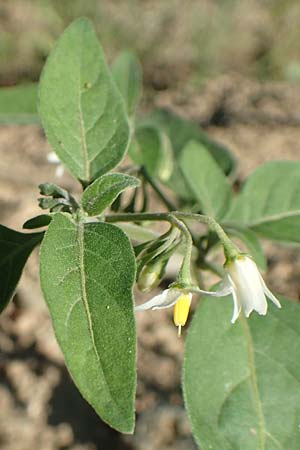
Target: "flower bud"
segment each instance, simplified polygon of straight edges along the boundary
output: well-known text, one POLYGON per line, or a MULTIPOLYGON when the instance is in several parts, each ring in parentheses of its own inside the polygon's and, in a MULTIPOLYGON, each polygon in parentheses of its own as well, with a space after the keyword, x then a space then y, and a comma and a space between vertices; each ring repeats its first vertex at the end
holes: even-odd
POLYGON ((168 261, 161 261, 163 260, 149 264, 145 265, 140 272, 138 278, 137 283, 139 290, 143 292, 147 292, 154 288, 159 284, 161 280, 164 275, 166 265, 168 261))

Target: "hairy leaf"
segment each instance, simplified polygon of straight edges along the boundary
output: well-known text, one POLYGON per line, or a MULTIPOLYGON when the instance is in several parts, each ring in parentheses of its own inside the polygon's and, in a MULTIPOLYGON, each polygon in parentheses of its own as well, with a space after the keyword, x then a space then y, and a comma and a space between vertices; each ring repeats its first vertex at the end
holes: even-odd
POLYGON ((101 214, 106 208, 110 206, 120 193, 129 188, 133 188, 139 186, 140 183, 138 179, 134 177, 119 173, 110 173, 112 174, 107 174, 97 179, 89 186, 87 188, 82 195, 81 204, 84 210, 91 216, 101 214))
POLYGON ((135 262, 133 250, 127 236, 116 226, 104 223, 76 224, 69 215, 59 213, 54 216, 46 234, 41 249, 41 264, 40 268, 42 289, 51 314, 54 330, 59 344, 64 354, 67 366, 75 383, 83 396, 93 407, 103 420, 121 432, 132 432, 134 425, 134 400, 136 380, 135 365, 135 351, 136 343, 132 291, 135 275, 135 262))
POLYGON ((32 251, 41 241, 43 237, 43 233, 32 233, 28 234, 15 231, 0 224, 0 271, 1 275, 0 290, 0 312, 5 308, 12 297, 18 283, 27 260, 32 251))
POLYGON ((185 400, 194 435, 201 450, 299 450, 300 400, 300 333, 299 329, 300 309, 298 305, 282 300, 282 311, 269 304, 269 311, 266 318, 253 313, 249 319, 242 317, 233 326, 230 322, 232 304, 229 298, 214 299, 204 298, 193 320, 187 340, 183 383, 185 400))
POLYGON ((145 167, 150 175, 155 178, 157 177, 164 181, 168 180, 172 174, 173 164, 173 158, 170 140, 166 134, 160 131, 157 127, 146 125, 137 127, 135 134, 135 139, 133 140, 129 150, 129 155, 135 163, 145 167))
POLYGON ((234 203, 232 209, 225 218, 226 222, 235 222, 243 224, 260 234, 271 239, 283 241, 300 243, 300 182, 300 163, 289 161, 273 161, 265 164, 258 168, 247 180, 241 192, 234 203))
POLYGON ((227 174, 231 173, 235 166, 235 161, 229 150, 222 144, 216 141, 212 138, 198 126, 194 122, 186 120, 170 110, 161 108, 163 109, 157 109, 150 118, 155 123, 163 128, 169 135, 173 145, 176 155, 180 154, 182 149, 187 142, 191 140, 194 140, 203 144, 212 154, 226 175, 227 174))
POLYGON ((139 100, 141 96, 142 90, 142 69, 140 65, 139 61, 136 56, 132 53, 128 51, 124 51, 117 57, 113 64, 111 68, 113 77, 124 99, 127 108, 127 112, 129 116, 133 115, 137 106, 139 100))
POLYGON ((72 174, 80 180, 89 181, 106 172, 117 165, 123 157, 127 148, 129 137, 129 126, 125 111, 124 102, 111 76, 105 60, 104 55, 90 22, 83 18, 75 21, 66 29, 48 58, 41 77, 39 94, 40 98, 40 114, 45 131, 49 141, 60 159, 68 168, 72 174))
POLYGON ((229 206, 231 198, 231 189, 228 180, 207 149, 201 144, 195 141, 191 141, 184 146, 179 163, 187 184, 193 193, 195 198, 199 203, 203 212, 216 218, 219 219, 225 214, 229 206))

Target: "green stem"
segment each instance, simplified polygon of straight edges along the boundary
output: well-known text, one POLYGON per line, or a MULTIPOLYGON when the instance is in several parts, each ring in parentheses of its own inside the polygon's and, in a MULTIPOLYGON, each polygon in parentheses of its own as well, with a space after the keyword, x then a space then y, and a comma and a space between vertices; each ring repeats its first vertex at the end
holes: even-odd
POLYGON ((172 223, 173 219, 186 220, 194 220, 207 225, 211 231, 215 232, 222 243, 224 250, 225 255, 227 259, 232 259, 236 257, 240 254, 240 250, 237 247, 229 238, 221 226, 212 217, 199 214, 181 212, 175 211, 167 213, 163 212, 155 213, 140 213, 120 214, 108 215, 104 217, 107 222, 138 221, 167 221, 172 223))
POLYGON ((184 246, 185 244, 185 250, 183 259, 181 267, 179 272, 178 279, 179 283, 183 285, 192 285, 191 276, 191 258, 192 254, 193 242, 191 234, 188 228, 185 223, 179 220, 174 215, 170 214, 171 223, 173 223, 182 233, 184 237, 185 241, 184 246))
POLYGON ((161 190, 156 182, 149 174, 147 170, 143 167, 141 169, 141 173, 155 192, 161 200, 165 205, 169 211, 174 211, 176 210, 176 206, 169 200, 161 190))

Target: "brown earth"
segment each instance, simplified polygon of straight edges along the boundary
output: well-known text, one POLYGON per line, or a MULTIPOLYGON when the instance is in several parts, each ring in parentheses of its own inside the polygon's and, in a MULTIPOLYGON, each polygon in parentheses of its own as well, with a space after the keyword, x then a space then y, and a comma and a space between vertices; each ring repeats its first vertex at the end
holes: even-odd
MULTIPOLYGON (((139 340, 138 349, 138 364, 139 380, 136 405, 137 411, 137 426, 134 436, 121 436, 102 423, 76 390, 64 366, 63 358, 54 338, 48 313, 43 300, 38 281, 38 252, 34 252, 26 268, 13 302, 1 317, 0 327, 0 450, 56 450, 60 449, 79 450, 192 450, 196 448, 192 438, 180 391, 180 375, 185 333, 180 341, 176 336, 176 330, 172 323, 170 311, 141 313, 137 316, 139 340)), ((179 95, 161 92, 154 102, 159 105, 167 105, 205 126, 210 134, 228 145, 240 160, 238 176, 242 179, 261 163, 273 159, 300 160, 300 88, 281 84, 259 84, 234 77, 225 77, 210 83, 204 88, 201 96, 193 97, 187 93, 179 95)), ((39 126, 1 126, 0 131, 0 223, 19 229, 26 219, 39 213, 36 201, 39 183, 54 180, 54 168, 47 163, 46 156, 49 149, 39 126)), ((273 290, 299 300, 300 286, 300 254, 298 249, 264 243, 269 262, 268 283, 273 290)), ((64 186, 76 192, 80 188, 66 175, 63 180, 64 186)))

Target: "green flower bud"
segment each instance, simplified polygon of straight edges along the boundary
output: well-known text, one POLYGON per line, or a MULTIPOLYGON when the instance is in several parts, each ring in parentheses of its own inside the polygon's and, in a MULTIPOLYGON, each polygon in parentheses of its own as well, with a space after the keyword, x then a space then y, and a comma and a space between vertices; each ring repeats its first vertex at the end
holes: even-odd
POLYGON ((162 260, 145 265, 141 270, 138 276, 137 284, 140 291, 147 292, 156 287, 160 282, 164 275, 166 267, 168 260, 162 260))

